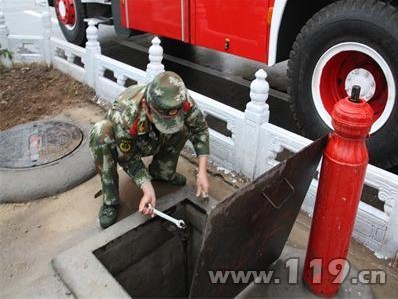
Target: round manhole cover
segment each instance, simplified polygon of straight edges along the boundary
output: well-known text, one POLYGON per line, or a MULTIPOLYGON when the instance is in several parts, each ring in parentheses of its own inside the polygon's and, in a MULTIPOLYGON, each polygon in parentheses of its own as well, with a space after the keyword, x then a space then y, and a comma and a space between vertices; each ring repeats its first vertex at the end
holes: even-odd
POLYGON ((2 132, 0 132, 0 167, 9 168, 25 168, 43 165, 56 161, 70 154, 81 144, 83 137, 82 131, 76 126, 72 124, 60 121, 41 121, 19 126, 2 132))

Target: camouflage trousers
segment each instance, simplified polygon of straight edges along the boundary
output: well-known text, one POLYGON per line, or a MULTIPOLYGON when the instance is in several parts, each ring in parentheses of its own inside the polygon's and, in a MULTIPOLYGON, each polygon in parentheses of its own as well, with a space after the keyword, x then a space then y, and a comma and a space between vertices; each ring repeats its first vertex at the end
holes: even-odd
POLYGON ((144 153, 138 153, 127 161, 122 159, 117 150, 117 139, 114 132, 112 122, 108 120, 104 120, 95 124, 90 134, 89 147, 102 183, 103 202, 108 205, 117 205, 119 200, 119 178, 117 170, 118 163, 140 188, 146 180, 156 179, 171 180, 175 177, 177 163, 180 153, 188 138, 188 132, 186 128, 181 131, 174 134, 160 134, 157 143, 144 153), (149 167, 149 173, 140 157, 153 155, 153 159, 149 167))

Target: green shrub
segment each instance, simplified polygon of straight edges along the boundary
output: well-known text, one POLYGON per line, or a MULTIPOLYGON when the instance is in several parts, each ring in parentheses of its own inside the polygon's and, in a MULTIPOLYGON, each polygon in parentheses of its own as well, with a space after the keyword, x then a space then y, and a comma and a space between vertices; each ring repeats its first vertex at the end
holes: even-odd
POLYGON ((3 72, 9 69, 10 68, 6 65, 4 65, 4 59, 7 59, 11 61, 12 64, 13 53, 9 50, 7 49, 3 49, 0 43, 0 72, 3 72))

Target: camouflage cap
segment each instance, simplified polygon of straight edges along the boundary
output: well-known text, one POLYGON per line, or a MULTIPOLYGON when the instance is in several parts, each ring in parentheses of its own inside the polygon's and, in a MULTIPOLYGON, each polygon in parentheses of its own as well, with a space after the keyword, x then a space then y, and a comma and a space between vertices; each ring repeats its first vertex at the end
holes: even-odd
POLYGON ((150 109, 154 124, 161 133, 172 134, 181 130, 184 124, 184 112, 181 108, 182 104, 187 98, 187 90, 183 81, 176 73, 168 71, 159 74, 154 78, 152 82, 148 84, 146 92, 146 99, 150 109))

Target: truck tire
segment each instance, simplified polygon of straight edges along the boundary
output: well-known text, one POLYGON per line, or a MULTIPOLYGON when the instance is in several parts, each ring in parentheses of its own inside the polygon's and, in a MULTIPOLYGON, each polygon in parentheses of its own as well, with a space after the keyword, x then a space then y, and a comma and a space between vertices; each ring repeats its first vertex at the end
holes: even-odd
POLYGON ((289 92, 291 99, 291 107, 295 120, 306 136, 314 139, 332 129, 330 115, 335 103, 350 94, 351 87, 356 84, 361 86, 361 97, 365 98, 374 110, 375 114, 370 138, 367 142, 371 163, 386 169, 398 164, 398 26, 398 13, 396 8, 382 1, 368 0, 355 1, 351 0, 346 0, 333 3, 321 10, 312 17, 301 30, 292 48, 288 64, 289 92))
POLYGON ((56 13, 59 24, 64 36, 67 41, 80 46, 84 46, 85 42, 87 41, 86 36, 87 23, 83 21, 86 16, 86 8, 84 4, 82 4, 80 0, 55 0, 54 3, 56 13))

